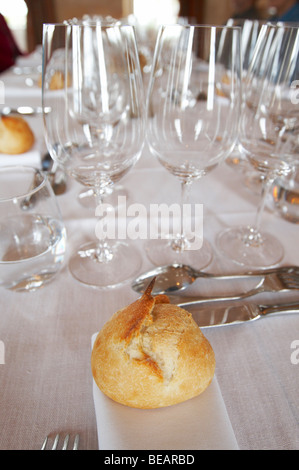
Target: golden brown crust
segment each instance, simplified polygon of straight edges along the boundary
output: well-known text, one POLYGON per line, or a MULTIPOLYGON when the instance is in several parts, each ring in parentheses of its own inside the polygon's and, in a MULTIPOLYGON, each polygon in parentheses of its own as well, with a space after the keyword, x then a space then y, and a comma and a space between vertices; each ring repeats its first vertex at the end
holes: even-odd
POLYGON ((0 153, 11 154, 11 155, 24 153, 31 149, 33 145, 35 140, 34 135, 29 125, 22 117, 16 116, 2 116, 0 122, 0 153))
MULTIPOLYGON (((51 78, 49 87, 51 91, 52 90, 60 90, 64 88, 65 86, 65 75, 64 73, 60 71, 56 71, 51 78)), ((70 77, 71 76, 67 75, 67 86, 71 85, 70 84, 70 77)))
POLYGON ((127 307, 115 313, 111 319, 98 334, 93 348, 91 360, 92 373, 95 381, 102 392, 114 400, 125 405, 140 408, 156 408, 175 404, 197 396, 205 390, 212 380, 215 369, 215 356, 211 346, 189 313, 178 307, 170 304, 167 296, 151 297, 150 288, 141 298, 127 307))

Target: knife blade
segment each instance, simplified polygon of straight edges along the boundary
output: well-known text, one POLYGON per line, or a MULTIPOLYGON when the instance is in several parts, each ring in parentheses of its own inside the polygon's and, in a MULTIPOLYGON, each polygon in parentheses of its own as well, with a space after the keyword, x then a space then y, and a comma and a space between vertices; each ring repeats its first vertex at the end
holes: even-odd
POLYGON ((254 321, 271 314, 292 314, 299 313, 299 302, 293 303, 273 305, 261 305, 253 303, 241 303, 217 301, 206 302, 196 301, 191 302, 185 302, 177 304, 180 307, 191 313, 198 326, 202 328, 209 327, 225 326, 243 323, 250 321, 254 321))

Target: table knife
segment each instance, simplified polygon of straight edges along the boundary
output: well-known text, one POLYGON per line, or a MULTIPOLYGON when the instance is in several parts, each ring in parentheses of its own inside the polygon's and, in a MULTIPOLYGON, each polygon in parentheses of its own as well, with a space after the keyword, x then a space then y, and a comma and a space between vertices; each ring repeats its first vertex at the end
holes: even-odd
POLYGON ((254 303, 247 303, 237 304, 233 302, 214 301, 208 302, 195 301, 193 302, 184 302, 177 305, 191 313, 198 326, 203 328, 207 327, 226 326, 256 320, 271 314, 292 314, 299 313, 299 302, 286 304, 270 305, 261 305, 254 303))

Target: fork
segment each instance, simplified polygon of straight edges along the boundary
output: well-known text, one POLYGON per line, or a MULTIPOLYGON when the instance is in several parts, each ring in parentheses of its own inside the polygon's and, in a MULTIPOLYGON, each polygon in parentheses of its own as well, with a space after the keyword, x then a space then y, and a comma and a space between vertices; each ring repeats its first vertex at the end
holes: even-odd
MULTIPOLYGON (((71 435, 67 434, 64 439, 62 447, 61 451, 62 450, 67 450, 70 436, 71 435)), ((58 443, 60 436, 58 433, 55 437, 51 450, 57 450, 58 444, 58 443)), ((72 450, 78 450, 79 440, 79 436, 78 433, 75 437, 73 445, 72 450)), ((49 437, 47 436, 44 441, 42 445, 41 450, 46 450, 46 448, 49 437)))
POLYGON ((284 270, 269 271, 264 273, 263 277, 255 287, 245 292, 236 294, 219 296, 212 296, 206 297, 198 296, 190 297, 176 296, 170 295, 175 304, 187 301, 189 302, 196 301, 194 302, 203 301, 201 302, 216 300, 240 300, 260 293, 269 292, 284 292, 299 289, 299 268, 291 268, 284 270))

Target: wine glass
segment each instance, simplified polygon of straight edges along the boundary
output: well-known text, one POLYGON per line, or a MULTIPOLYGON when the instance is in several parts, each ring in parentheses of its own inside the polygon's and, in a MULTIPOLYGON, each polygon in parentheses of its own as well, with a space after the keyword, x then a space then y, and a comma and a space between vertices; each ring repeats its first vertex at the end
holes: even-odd
MULTIPOLYGON (((43 40, 43 107, 51 110, 44 114, 46 141, 51 156, 69 175, 87 188, 93 189, 97 198, 96 215, 100 216, 95 229, 96 239, 81 246, 70 258, 69 267, 72 275, 83 284, 94 287, 110 287, 120 284, 137 273, 141 265, 141 257, 137 249, 127 241, 116 241, 116 228, 104 230, 104 223, 109 223, 109 218, 105 216, 102 200, 107 187, 119 181, 133 166, 140 156, 144 144, 145 118, 143 88, 134 31, 131 26, 109 25, 104 26, 98 22, 73 24, 44 25, 43 40), (53 87, 53 82, 56 76, 60 77, 61 87, 53 87)), ((112 224, 116 221, 110 218, 112 224)))
MULTIPOLYGON (((128 190, 121 184, 115 184, 111 183, 111 185, 107 185, 105 189, 105 193, 103 195, 103 202, 108 205, 108 204, 117 210, 118 207, 118 202, 121 196, 124 200, 128 200, 128 190)), ((94 24, 99 23, 103 26, 121 25, 121 21, 109 16, 93 15, 89 15, 85 14, 82 19, 72 18, 64 21, 64 23, 71 24, 94 24)), ((93 188, 84 188, 80 190, 78 196, 78 200, 80 205, 91 211, 95 211, 97 204, 97 197, 96 193, 93 188)))
POLYGON ((298 100, 296 100, 296 89, 299 77, 299 61, 298 57, 299 41, 299 28, 285 25, 280 25, 276 27, 267 28, 266 35, 255 53, 246 81, 245 99, 241 116, 240 137, 241 148, 248 160, 254 168, 264 175, 262 200, 258 209, 254 225, 242 227, 233 227, 221 233, 217 238, 217 246, 224 255, 239 264, 252 268, 264 268, 278 264, 284 256, 284 250, 280 241, 273 234, 261 231, 261 222, 267 196, 274 181, 277 177, 286 175, 291 172, 299 156, 299 144, 298 135, 299 115, 298 100))
MULTIPOLYGON (((265 22, 260 20, 242 19, 237 18, 237 19, 230 18, 227 22, 227 26, 241 27, 241 48, 242 70, 242 79, 246 81, 246 75, 252 59, 256 45, 258 44, 258 40, 260 36, 268 26, 265 22)), ((226 159, 226 163, 236 170, 247 171, 250 165, 245 156, 241 152, 237 141, 233 151, 226 159)), ((260 194, 260 181, 255 181, 256 173, 255 175, 254 179, 249 177, 246 183, 256 191, 257 187, 260 194)))
POLYGON ((182 198, 180 214, 181 218, 177 231, 171 229, 148 241, 146 248, 149 259, 156 265, 176 263, 187 264, 200 270, 211 262, 213 255, 212 248, 202 235, 200 225, 196 223, 196 230, 187 232, 187 219, 183 217, 189 191, 192 183, 213 170, 221 160, 225 159, 234 146, 237 136, 241 96, 240 29, 236 28, 198 25, 175 25, 160 26, 157 39, 147 99, 147 138, 151 152, 170 173, 177 177, 181 184, 182 198))

